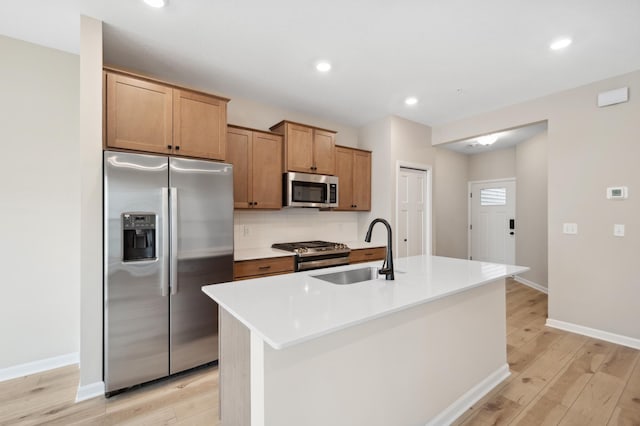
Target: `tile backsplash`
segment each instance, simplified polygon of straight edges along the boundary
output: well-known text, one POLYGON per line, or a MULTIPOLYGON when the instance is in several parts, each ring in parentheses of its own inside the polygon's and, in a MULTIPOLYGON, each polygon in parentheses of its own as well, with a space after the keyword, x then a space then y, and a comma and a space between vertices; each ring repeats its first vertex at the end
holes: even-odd
POLYGON ((234 242, 236 250, 270 247, 275 242, 288 242, 312 240, 322 240, 338 242, 354 241, 358 239, 358 214, 353 212, 321 212, 316 209, 295 208, 276 211, 234 211, 234 242))

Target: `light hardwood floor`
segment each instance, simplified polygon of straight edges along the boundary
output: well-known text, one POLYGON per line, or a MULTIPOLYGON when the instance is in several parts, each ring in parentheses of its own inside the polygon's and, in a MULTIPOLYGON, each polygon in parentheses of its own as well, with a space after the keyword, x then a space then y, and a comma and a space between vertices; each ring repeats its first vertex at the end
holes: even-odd
MULTIPOLYGON (((455 425, 640 425, 640 351, 546 327, 547 296, 508 279, 507 286, 507 326, 508 358, 512 375, 456 421, 455 425)), ((78 425, 218 425, 218 367, 210 367, 134 390, 106 399, 101 397, 75 404, 78 376, 77 365, 0 383, 0 425, 78 425)))

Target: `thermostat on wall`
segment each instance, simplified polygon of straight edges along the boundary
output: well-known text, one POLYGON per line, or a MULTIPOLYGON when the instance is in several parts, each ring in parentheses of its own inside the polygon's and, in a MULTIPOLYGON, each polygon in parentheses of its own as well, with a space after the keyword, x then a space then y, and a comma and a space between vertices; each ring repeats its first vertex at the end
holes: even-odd
POLYGON ((627 199, 628 195, 627 187, 625 186, 621 186, 623 187, 611 187, 607 188, 607 198, 610 199, 618 200, 627 199))

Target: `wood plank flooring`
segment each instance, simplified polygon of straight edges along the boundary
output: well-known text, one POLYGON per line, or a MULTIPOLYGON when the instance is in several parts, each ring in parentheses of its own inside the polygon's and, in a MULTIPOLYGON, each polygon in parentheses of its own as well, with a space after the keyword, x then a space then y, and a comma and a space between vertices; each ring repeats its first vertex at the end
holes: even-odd
POLYGON ((454 424, 467 426, 476 425, 608 425, 640 425, 640 351, 598 340, 550 328, 544 325, 547 317, 547 296, 509 279, 507 285, 507 350, 511 376, 460 417, 454 424))
MULTIPOLYGON (((546 327, 547 296, 509 279, 507 285, 507 347, 511 376, 460 417, 455 425, 640 425, 640 351, 546 327)), ((0 425, 201 425, 218 426, 218 367, 211 367, 159 382, 106 399, 102 397, 74 404, 79 374, 77 366, 70 366, 0 383, 0 425)))

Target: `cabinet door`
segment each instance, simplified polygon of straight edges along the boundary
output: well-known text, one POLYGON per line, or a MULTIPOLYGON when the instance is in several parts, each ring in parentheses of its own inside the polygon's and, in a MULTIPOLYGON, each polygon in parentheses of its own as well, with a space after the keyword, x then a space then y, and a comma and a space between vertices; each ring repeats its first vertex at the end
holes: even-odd
POLYGON ((335 175, 335 133, 315 129, 314 132, 314 153, 313 151, 315 168, 313 171, 314 173, 331 175, 335 175))
POLYGON ((106 73, 106 145, 110 147, 160 153, 170 153, 172 149, 172 89, 165 86, 133 78, 111 73, 106 73))
POLYGON ((253 208, 264 209, 280 209, 282 205, 282 137, 258 132, 253 132, 252 156, 253 160, 252 164, 253 174, 252 184, 253 190, 252 192, 253 208))
POLYGON ((338 198, 339 204, 337 208, 339 210, 353 210, 353 150, 341 147, 336 147, 336 164, 335 171, 339 181, 339 191, 338 198))
POLYGON ((371 153, 355 150, 353 156, 353 203, 355 206, 354 210, 363 211, 369 211, 371 208, 371 153))
POLYGON ((242 129, 238 129, 229 127, 227 131, 227 161, 233 165, 234 189, 234 208, 238 209, 249 208, 250 195, 250 183, 252 180, 252 172, 250 164, 252 132, 242 129))
POLYGON ((173 99, 174 121, 173 128, 174 152, 181 155, 210 159, 225 160, 226 142, 226 101, 217 98, 182 90, 174 89, 173 99))
POLYGON ((287 164, 286 166, 288 171, 296 171, 309 173, 313 172, 312 168, 313 164, 313 129, 308 127, 287 123, 285 127, 286 135, 286 148, 287 164))

